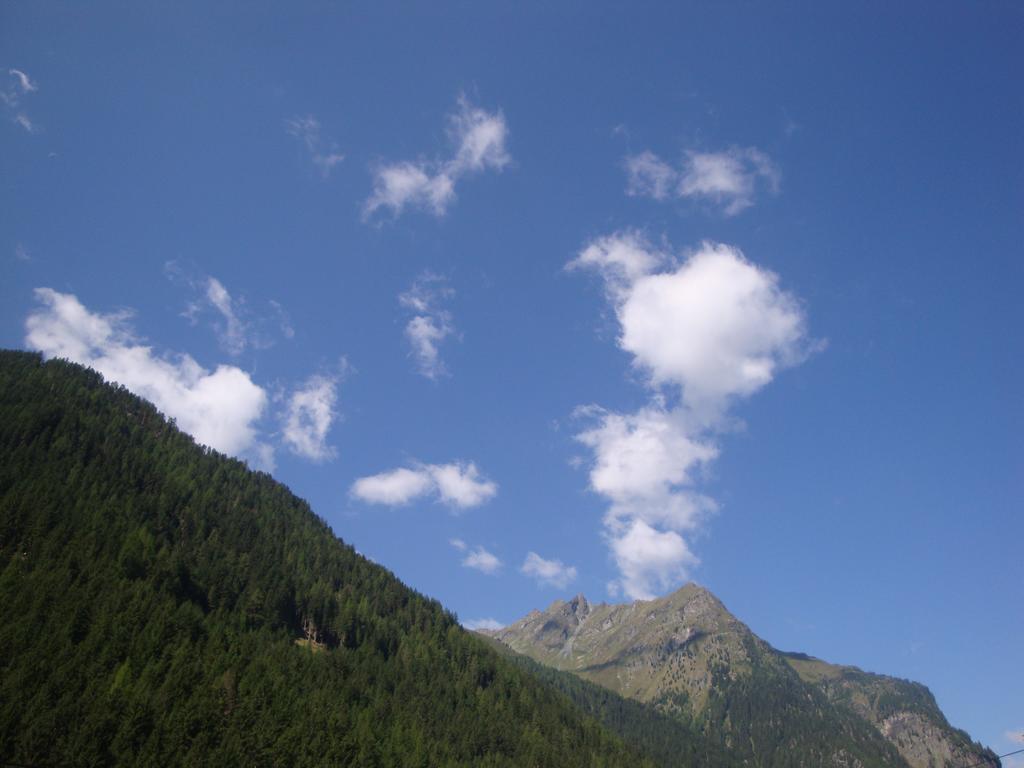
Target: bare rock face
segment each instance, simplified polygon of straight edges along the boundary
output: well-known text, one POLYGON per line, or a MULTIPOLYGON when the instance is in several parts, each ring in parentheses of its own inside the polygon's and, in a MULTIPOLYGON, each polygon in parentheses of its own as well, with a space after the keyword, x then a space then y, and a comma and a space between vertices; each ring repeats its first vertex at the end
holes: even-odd
POLYGON ((933 768, 977 762, 993 755, 948 724, 928 690, 917 684, 829 664, 800 654, 782 654, 756 636, 705 588, 692 583, 665 597, 628 604, 590 604, 583 595, 552 603, 545 611, 534 611, 502 630, 488 633, 517 652, 556 669, 571 672, 623 695, 649 704, 706 732, 714 732, 724 746, 746 749, 743 758, 759 765, 766 749, 797 749, 816 756, 817 764, 841 766, 885 765, 933 768), (815 736, 815 728, 844 734, 840 737, 815 736))
POLYGON ((558 669, 569 671, 643 702, 683 693, 699 706, 711 684, 711 668, 720 665, 736 671, 749 666, 749 642, 760 643, 744 625, 735 619, 708 590, 691 583, 671 595, 654 600, 618 605, 591 605, 582 594, 568 602, 556 601, 543 612, 534 612, 508 627, 492 634, 514 650, 558 669))

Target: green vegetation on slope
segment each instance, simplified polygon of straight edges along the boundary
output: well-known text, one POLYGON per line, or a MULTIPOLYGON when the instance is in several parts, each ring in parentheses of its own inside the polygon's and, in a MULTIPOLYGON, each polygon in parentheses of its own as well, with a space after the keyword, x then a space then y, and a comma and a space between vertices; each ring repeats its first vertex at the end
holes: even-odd
POLYGON ((0 761, 69 765, 312 765, 399 766, 494 765, 623 766, 643 764, 595 721, 580 714, 562 694, 546 687, 458 626, 454 617, 339 541, 307 505, 269 477, 195 444, 147 403, 78 366, 17 352, 0 352, 0 744, 0 761))
POLYGON ((917 682, 864 672, 856 667, 835 665, 801 653, 781 653, 787 662, 804 681, 823 693, 830 702, 863 718, 885 732, 911 766, 953 765, 961 766, 979 763, 998 767, 999 761, 994 752, 971 740, 967 733, 950 725, 927 687, 917 682))
POLYGON ((499 640, 491 638, 493 645, 505 656, 550 687, 562 692, 583 712, 594 717, 623 740, 628 745, 664 768, 735 766, 739 762, 716 743, 652 706, 626 698, 602 686, 542 664, 514 651, 499 640))
MULTIPOLYGON (((948 725, 926 687, 831 665, 813 659, 778 652, 743 625, 707 590, 691 583, 666 597, 620 605, 591 605, 582 594, 531 613, 511 625, 489 634, 515 651, 555 669, 571 673, 649 706, 678 722, 688 737, 687 755, 702 755, 706 765, 793 766, 828 765, 905 768, 953 768, 987 759, 997 767, 994 755, 948 725)), ((619 728, 598 709, 581 705, 630 741, 629 728, 619 728)))

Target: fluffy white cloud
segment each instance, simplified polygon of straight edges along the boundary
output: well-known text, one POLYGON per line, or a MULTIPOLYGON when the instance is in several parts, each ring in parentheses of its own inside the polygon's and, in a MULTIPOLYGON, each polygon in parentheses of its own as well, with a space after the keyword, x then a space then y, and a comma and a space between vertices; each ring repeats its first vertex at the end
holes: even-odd
POLYGON ((655 385, 670 384, 681 386, 684 402, 695 411, 714 412, 723 408, 730 397, 750 395, 771 381, 778 369, 802 361, 808 350, 804 316, 797 299, 779 288, 776 275, 747 261, 739 250, 726 245, 706 243, 677 269, 638 278, 617 310, 622 330, 619 342, 622 349, 633 354, 635 364, 646 371, 655 385))
POLYGON ((693 490, 693 471, 716 458, 719 450, 706 438, 700 438, 682 409, 667 410, 657 403, 633 413, 619 414, 596 408, 583 409, 580 413, 596 419, 597 425, 578 434, 575 439, 592 449, 594 459, 590 474, 591 489, 611 501, 604 523, 610 532, 618 534, 635 519, 681 531, 694 529, 704 514, 715 509, 714 502, 693 490))
POLYGON ((467 508, 478 506, 491 499, 497 492, 497 485, 480 474, 474 463, 456 462, 442 465, 428 465, 424 468, 430 473, 441 501, 450 505, 461 508, 467 508))
POLYGON ((501 560, 496 556, 480 545, 468 551, 466 556, 462 561, 462 565, 466 567, 481 571, 486 574, 494 574, 501 568, 502 564, 501 560))
POLYGON ((735 215, 754 204, 758 185, 763 183, 773 194, 778 192, 781 176, 777 167, 765 153, 753 147, 742 148, 735 147, 719 152, 687 152, 678 170, 649 151, 627 157, 624 164, 627 174, 627 194, 634 196, 647 196, 657 200, 665 200, 671 196, 706 200, 720 207, 726 216, 735 215))
POLYGON ((538 584, 552 586, 562 590, 577 578, 577 569, 573 566, 568 566, 558 559, 547 560, 531 550, 527 555, 521 568, 521 572, 535 579, 538 584))
POLYGON ((451 297, 454 293, 443 277, 426 272, 418 277, 408 291, 399 296, 400 305, 416 313, 406 324, 405 333, 420 374, 433 381, 447 374, 447 369, 439 353, 439 344, 454 332, 451 314, 441 306, 441 302, 451 297))
POLYGON ((470 508, 484 503, 497 494, 497 485, 481 475, 475 464, 471 462, 454 462, 446 464, 420 464, 410 468, 399 468, 378 474, 357 479, 350 488, 351 495, 365 502, 393 506, 403 505, 423 496, 434 495, 439 501, 456 508, 470 508))
POLYGON ((621 575, 621 587, 631 599, 651 599, 658 591, 667 589, 686 578, 687 569, 697 564, 698 560, 692 553, 683 538, 675 531, 658 531, 642 520, 636 519, 621 533, 611 535, 611 548, 621 575))
POLYGON ((752 394, 771 381, 780 369, 801 362, 813 348, 807 337, 805 316, 797 299, 780 288, 776 275, 748 261, 737 248, 708 242, 680 261, 653 247, 639 234, 628 230, 589 243, 568 266, 595 269, 602 277, 620 325, 619 347, 632 355, 633 365, 644 374, 652 393, 651 404, 632 413, 615 413, 594 406, 578 409, 578 413, 596 422, 575 437, 591 450, 590 488, 610 502, 604 525, 621 577, 617 586, 632 598, 646 597, 682 578, 697 561, 681 534, 695 531, 706 514, 716 509, 715 502, 695 489, 695 472, 718 457, 715 433, 727 420, 730 403, 752 394))
POLYGON ((312 161, 325 178, 329 175, 333 168, 344 160, 345 156, 338 151, 334 143, 323 139, 321 133, 321 126, 318 120, 311 115, 290 118, 285 121, 286 131, 303 143, 312 161))
POLYGON ((211 373, 186 354, 169 357, 156 356, 151 347, 138 344, 127 324, 126 313, 105 315, 90 312, 72 295, 59 293, 48 288, 39 288, 35 293, 39 306, 28 317, 26 323, 26 344, 48 358, 60 357, 92 367, 110 381, 118 382, 137 394, 148 399, 198 441, 228 454, 238 455, 252 449, 265 453, 257 441, 256 423, 263 413, 268 398, 264 390, 253 382, 247 373, 234 366, 220 365, 211 373))
POLYGON ((724 244, 706 243, 676 266, 666 254, 654 248, 637 232, 627 231, 598 239, 587 245, 568 267, 593 267, 604 279, 620 324, 619 347, 633 355, 633 364, 647 373, 653 386, 674 385, 681 389, 683 400, 692 411, 712 415, 721 411, 731 397, 749 395, 771 381, 778 369, 800 362, 811 348, 807 338, 805 317, 798 301, 779 287, 777 275, 748 261, 739 249, 724 244))
POLYGON ((501 630, 505 625, 497 620, 492 618, 481 618, 463 621, 462 624, 466 629, 473 630, 501 630))
POLYGON ((357 479, 351 487, 350 494, 368 503, 396 506, 407 504, 413 500, 430 492, 433 488, 433 481, 429 473, 419 469, 397 468, 393 470, 357 479))
POLYGON ((374 189, 363 210, 364 218, 368 219, 381 208, 388 208, 396 217, 407 207, 421 208, 441 217, 455 198, 455 184, 461 177, 490 169, 499 171, 511 161, 506 146, 508 131, 502 112, 491 113, 470 104, 465 97, 459 97, 457 111, 449 117, 449 135, 455 147, 452 157, 442 161, 406 161, 381 165, 374 169, 374 189))
POLYGON ((337 379, 322 375, 314 375, 288 397, 283 419, 282 432, 285 444, 296 454, 315 461, 323 461, 336 455, 334 449, 325 442, 331 426, 336 417, 337 379))

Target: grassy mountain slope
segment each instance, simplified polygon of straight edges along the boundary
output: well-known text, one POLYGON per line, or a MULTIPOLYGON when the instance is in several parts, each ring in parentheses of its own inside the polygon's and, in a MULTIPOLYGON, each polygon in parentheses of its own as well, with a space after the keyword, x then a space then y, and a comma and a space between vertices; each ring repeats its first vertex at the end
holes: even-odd
POLYGON ((967 733, 950 725, 927 687, 915 682, 864 672, 856 667, 835 665, 800 653, 784 653, 784 657, 805 682, 822 691, 831 702, 858 715, 874 725, 894 745, 912 768, 930 768, 934 766, 966 766, 992 756, 991 752, 971 740, 967 733))
POLYGON ((0 761, 42 765, 76 765, 630 766, 644 763, 590 717, 457 625, 454 617, 342 543, 303 502, 269 477, 195 444, 147 403, 81 367, 20 352, 0 352, 0 687, 0 761))
MULTIPOLYGON (((935 766, 955 766, 995 756, 947 726, 931 699, 931 709, 922 704, 917 690, 893 685, 873 694, 870 717, 860 703, 866 695, 864 681, 847 676, 809 683, 810 666, 776 651, 730 614, 710 592, 690 583, 675 593, 659 599, 623 605, 592 605, 581 595, 568 602, 557 601, 544 611, 536 611, 492 636, 515 650, 555 669, 567 671, 649 705, 685 724, 697 737, 725 749, 735 762, 760 766, 836 765, 849 766, 919 766, 921 755, 933 756, 935 766), (916 718, 926 711, 928 730, 916 718), (951 738, 959 745, 955 750, 943 746, 951 738)), ((868 675, 876 686, 891 679, 868 675)))
POLYGON ((628 745, 663 768, 688 768, 695 765, 704 768, 736 765, 737 761, 724 749, 715 742, 704 738, 676 718, 663 713, 654 707, 619 695, 605 687, 588 681, 568 672, 559 671, 516 652, 500 641, 490 638, 495 648, 505 656, 547 685, 563 693, 583 712, 595 718, 624 741, 628 745))

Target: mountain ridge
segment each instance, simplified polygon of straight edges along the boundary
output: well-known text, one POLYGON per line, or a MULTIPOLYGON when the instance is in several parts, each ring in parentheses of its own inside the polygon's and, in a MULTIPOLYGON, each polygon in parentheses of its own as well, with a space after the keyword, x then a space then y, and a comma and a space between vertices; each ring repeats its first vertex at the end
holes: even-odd
MULTIPOLYGON (((652 706, 708 733, 708 726, 721 718, 724 745, 731 748, 729 732, 750 730, 737 724, 736 711, 745 707, 752 722, 767 717, 749 705, 768 695, 786 715, 787 727, 799 732, 801 720, 846 727, 851 742, 829 746, 818 740, 811 749, 834 750, 827 756, 854 765, 905 765, 914 768, 963 765, 987 760, 989 765, 1000 765, 992 752, 972 742, 967 734, 950 726, 925 685, 825 662, 805 654, 780 652, 748 629, 708 588, 690 582, 667 596, 624 604, 590 603, 583 593, 532 612, 502 629, 485 634, 538 662, 570 673, 652 706)), ((783 746, 772 742, 765 727, 761 743, 739 749, 749 760, 775 759, 783 746)))

